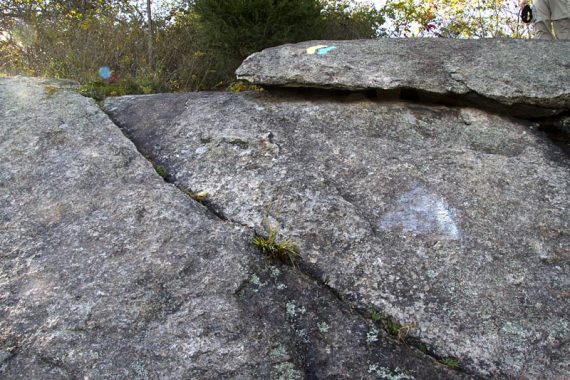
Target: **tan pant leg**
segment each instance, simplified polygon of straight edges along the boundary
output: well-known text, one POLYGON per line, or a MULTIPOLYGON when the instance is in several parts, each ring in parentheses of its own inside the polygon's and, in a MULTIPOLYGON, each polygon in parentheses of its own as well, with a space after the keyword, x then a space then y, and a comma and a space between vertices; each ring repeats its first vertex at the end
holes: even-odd
POLYGON ((533 33, 535 38, 539 39, 552 40, 553 38, 550 30, 551 28, 551 12, 549 2, 549 0, 533 0, 534 11, 534 15, 535 21, 533 25, 533 33))
POLYGON ((566 19, 557 20, 553 21, 553 25, 555 33, 557 39, 562 40, 570 40, 570 18, 564 18, 566 19))
POLYGON ((543 21, 538 21, 534 23, 533 28, 533 32, 536 38, 538 39, 549 40, 553 40, 553 37, 550 28, 551 21, 549 20, 541 20, 543 21))

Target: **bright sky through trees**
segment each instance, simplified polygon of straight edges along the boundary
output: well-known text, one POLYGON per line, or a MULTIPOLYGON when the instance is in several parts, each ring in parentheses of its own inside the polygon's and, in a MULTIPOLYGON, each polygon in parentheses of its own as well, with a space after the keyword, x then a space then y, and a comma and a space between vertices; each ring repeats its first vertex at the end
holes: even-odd
POLYGON ((372 4, 375 5, 376 9, 379 9, 385 5, 386 1, 387 0, 354 0, 358 3, 368 4, 372 4))

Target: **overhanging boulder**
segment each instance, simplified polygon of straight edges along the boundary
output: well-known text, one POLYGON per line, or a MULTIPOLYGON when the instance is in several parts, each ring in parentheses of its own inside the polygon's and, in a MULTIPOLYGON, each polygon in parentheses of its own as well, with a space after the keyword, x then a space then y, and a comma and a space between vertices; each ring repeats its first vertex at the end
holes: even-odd
POLYGON ((312 41, 266 49, 247 58, 236 72, 239 79, 244 79, 256 84, 271 86, 306 87, 353 90, 364 90, 369 89, 387 91, 400 90, 416 92, 419 97, 451 103, 473 104, 487 108, 504 110, 511 115, 538 117, 551 115, 570 109, 570 44, 564 41, 557 42, 533 40, 492 39, 470 40, 442 39, 378 39, 374 40, 340 41, 312 41))

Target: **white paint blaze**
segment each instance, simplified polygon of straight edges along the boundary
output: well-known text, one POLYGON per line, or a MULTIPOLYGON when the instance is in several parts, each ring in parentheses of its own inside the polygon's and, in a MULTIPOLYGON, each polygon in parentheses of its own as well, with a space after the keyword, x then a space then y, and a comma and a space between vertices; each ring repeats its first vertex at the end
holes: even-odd
POLYGON ((378 224, 381 229, 420 235, 429 235, 440 239, 455 240, 459 240, 461 235, 458 227, 455 221, 455 213, 443 198, 430 192, 424 187, 419 184, 412 190, 401 194, 392 207, 392 210, 388 212, 383 216, 378 224))

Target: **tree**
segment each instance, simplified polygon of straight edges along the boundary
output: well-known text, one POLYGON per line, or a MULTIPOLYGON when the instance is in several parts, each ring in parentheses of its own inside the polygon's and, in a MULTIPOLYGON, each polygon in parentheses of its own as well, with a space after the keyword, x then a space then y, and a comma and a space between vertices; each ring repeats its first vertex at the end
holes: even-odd
POLYGON ((31 75, 44 75, 56 77, 64 77, 81 80, 96 76, 98 67, 104 65, 133 68, 133 63, 139 65, 146 60, 140 57, 139 43, 141 31, 141 23, 132 22, 128 15, 133 5, 127 0, 83 0, 79 1, 63 0, 2 0, 0 10, 2 14, 0 28, 6 37, 0 43, 0 53, 5 60, 1 63, 5 65, 5 70, 13 72, 21 72, 31 75))
POLYGON ((520 38, 525 36, 530 38, 530 31, 528 27, 524 27, 519 19, 518 14, 518 0, 431 0, 427 1, 413 0, 394 0, 388 1, 381 11, 388 21, 383 29, 384 34, 394 37, 436 37, 459 38, 480 38, 509 37, 520 38))
POLYGON ((286 42, 295 42, 317 38, 320 34, 321 22, 321 7, 318 0, 196 0, 193 9, 197 16, 202 33, 202 37, 210 43, 211 48, 225 52, 237 60, 242 60, 250 54, 267 47, 282 44, 286 42))
POLYGON ((151 70, 154 70, 155 64, 154 65, 153 46, 155 36, 154 35, 154 31, 152 13, 152 5, 151 0, 146 0, 147 18, 148 40, 148 64, 151 70))
POLYGON ((337 40, 375 38, 380 36, 380 27, 384 24, 385 19, 382 13, 372 6, 350 0, 321 0, 322 11, 321 16, 323 19, 323 26, 321 38, 337 40))

